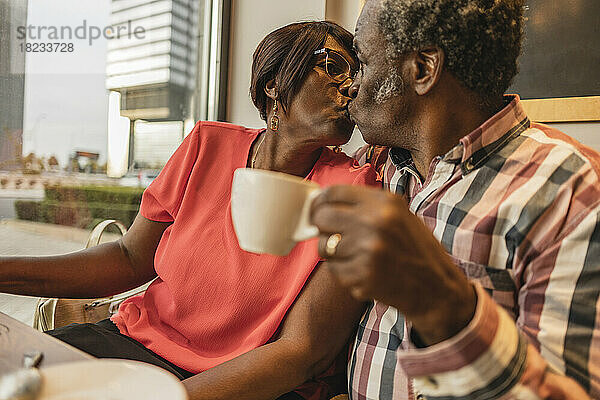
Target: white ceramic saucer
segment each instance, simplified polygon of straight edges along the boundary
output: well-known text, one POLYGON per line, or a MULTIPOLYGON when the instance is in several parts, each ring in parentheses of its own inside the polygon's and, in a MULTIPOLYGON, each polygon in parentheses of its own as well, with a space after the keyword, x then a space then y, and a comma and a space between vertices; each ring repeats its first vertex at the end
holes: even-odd
POLYGON ((156 399, 187 400, 187 394, 182 383, 172 374, 156 366, 135 361, 110 359, 93 360, 62 364, 40 369, 43 379, 42 390, 38 399, 43 400, 150 400, 156 399))

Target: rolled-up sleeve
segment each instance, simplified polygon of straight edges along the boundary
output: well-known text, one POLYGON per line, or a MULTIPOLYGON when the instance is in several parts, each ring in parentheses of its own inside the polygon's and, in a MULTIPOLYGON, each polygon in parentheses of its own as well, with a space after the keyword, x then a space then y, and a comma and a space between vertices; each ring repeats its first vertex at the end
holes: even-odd
POLYGON ((417 348, 413 345, 397 353, 398 362, 413 381, 415 390, 429 399, 582 399, 600 398, 600 320, 599 316, 600 270, 600 207, 596 207, 574 223, 572 227, 527 262, 523 269, 524 281, 518 294, 519 314, 516 323, 507 312, 493 300, 483 287, 476 284, 477 305, 474 317, 467 327, 450 339, 425 348, 417 348))
POLYGON ((510 316, 496 304, 480 286, 476 285, 477 299, 476 313, 470 324, 455 336, 445 341, 426 348, 404 350, 397 353, 399 363, 414 381, 415 390, 430 398, 472 399, 477 398, 498 398, 518 385, 526 366, 527 352, 527 341, 519 332, 510 316))

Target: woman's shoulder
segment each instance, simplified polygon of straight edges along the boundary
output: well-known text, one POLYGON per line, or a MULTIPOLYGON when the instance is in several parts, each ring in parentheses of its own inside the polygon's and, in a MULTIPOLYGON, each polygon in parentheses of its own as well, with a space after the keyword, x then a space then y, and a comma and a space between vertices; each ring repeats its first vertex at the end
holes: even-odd
POLYGON ((226 122, 214 121, 198 121, 192 132, 192 133, 200 138, 218 136, 221 138, 240 136, 245 136, 255 134, 261 130, 261 129, 250 128, 226 122))
POLYGON ((344 168, 351 167, 359 169, 367 163, 359 163, 358 160, 350 156, 342 151, 335 151, 328 147, 325 147, 319 159, 319 164, 326 165, 332 168, 344 168))
POLYGON ((371 165, 368 163, 361 165, 353 158, 342 152, 336 152, 326 147, 324 150, 313 171, 312 180, 324 186, 335 184, 358 184, 377 185, 377 175, 371 165))

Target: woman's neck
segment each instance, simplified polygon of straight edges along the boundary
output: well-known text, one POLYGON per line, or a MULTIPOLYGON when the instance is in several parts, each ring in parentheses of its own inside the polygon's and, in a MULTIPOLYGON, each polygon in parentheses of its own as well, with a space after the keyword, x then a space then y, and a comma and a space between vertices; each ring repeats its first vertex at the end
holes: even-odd
POLYGON ((254 168, 264 169, 286 173, 302 177, 307 176, 320 156, 322 151, 322 145, 313 141, 304 139, 298 139, 301 135, 294 135, 290 132, 274 131, 267 129, 258 137, 253 147, 251 160, 254 161, 254 168))

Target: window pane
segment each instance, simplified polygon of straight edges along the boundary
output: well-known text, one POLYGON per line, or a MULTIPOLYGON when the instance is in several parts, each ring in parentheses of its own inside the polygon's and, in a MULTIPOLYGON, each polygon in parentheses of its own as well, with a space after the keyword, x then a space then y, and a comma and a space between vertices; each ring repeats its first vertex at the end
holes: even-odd
MULTIPOLYGON (((69 252, 83 248, 92 226, 105 219, 119 219, 128 227, 137 214, 142 192, 152 181, 191 128, 198 114, 198 73, 204 60, 200 60, 204 1, 196 0, 52 0, 0 0, 0 255, 42 255, 69 252)), ((0 311, 7 312, 26 322, 31 322, 34 300, 0 294, 0 311)), ((114 232, 103 239, 114 240, 119 236, 114 232)))

